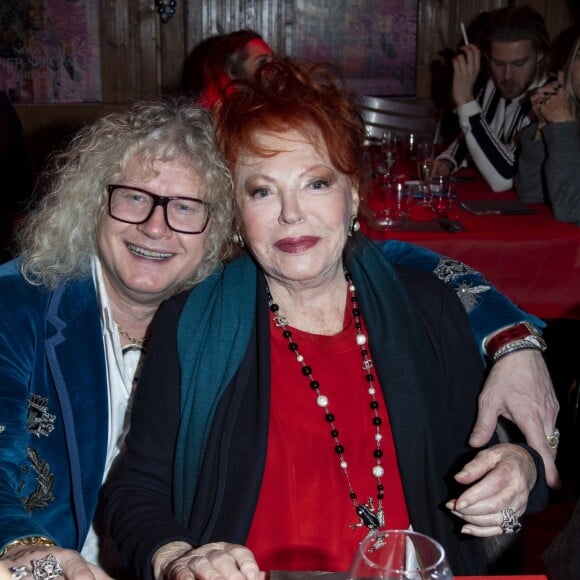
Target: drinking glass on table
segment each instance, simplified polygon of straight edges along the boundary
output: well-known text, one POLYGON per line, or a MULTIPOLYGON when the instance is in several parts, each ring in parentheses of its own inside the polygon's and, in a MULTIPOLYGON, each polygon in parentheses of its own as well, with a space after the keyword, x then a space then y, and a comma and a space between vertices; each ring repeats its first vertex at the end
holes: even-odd
POLYGON ((430 179, 432 172, 434 156, 434 147, 432 142, 424 141, 416 144, 417 158, 417 171, 419 180, 424 181, 430 179))
POLYGON ((409 530, 386 530, 370 534, 360 543, 346 580, 453 580, 453 576, 445 555, 443 547, 433 539, 425 535, 409 530))
POLYGON ((428 182, 429 200, 430 207, 437 216, 437 218, 446 219, 448 216, 453 203, 452 192, 452 179, 448 176, 438 176, 436 177, 431 177, 428 182))
POLYGON ((417 172, 420 184, 422 195, 419 205, 429 205, 430 201, 430 191, 428 185, 428 183, 432 175, 433 162, 434 158, 434 144, 430 141, 422 141, 416 145, 417 159, 417 172))
POLYGON ((381 151, 384 158, 387 170, 386 176, 388 181, 392 181, 394 176, 393 174, 393 170, 397 157, 400 144, 400 138, 395 132, 387 131, 382 133, 381 147, 381 151))

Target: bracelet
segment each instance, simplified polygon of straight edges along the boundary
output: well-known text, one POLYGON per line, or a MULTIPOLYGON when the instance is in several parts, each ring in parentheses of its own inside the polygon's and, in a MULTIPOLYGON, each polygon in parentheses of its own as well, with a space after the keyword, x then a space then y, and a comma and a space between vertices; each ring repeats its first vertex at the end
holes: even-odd
POLYGON ((545 342, 533 326, 527 322, 520 322, 504 329, 494 335, 490 338, 485 346, 485 351, 488 357, 494 361, 498 359, 499 354, 504 355, 517 350, 528 349, 535 349, 545 351, 547 346, 545 342))
POLYGON ((511 353, 521 350, 530 350, 528 349, 538 350, 542 352, 546 350, 546 343, 540 336, 531 335, 527 337, 509 342, 500 347, 493 355, 493 361, 495 362, 501 358, 511 353))
POLYGON ((37 546, 52 547, 57 545, 53 540, 42 536, 31 536, 17 539, 5 545, 3 549, 0 552, 0 558, 3 558, 6 554, 12 547, 19 546, 37 546))

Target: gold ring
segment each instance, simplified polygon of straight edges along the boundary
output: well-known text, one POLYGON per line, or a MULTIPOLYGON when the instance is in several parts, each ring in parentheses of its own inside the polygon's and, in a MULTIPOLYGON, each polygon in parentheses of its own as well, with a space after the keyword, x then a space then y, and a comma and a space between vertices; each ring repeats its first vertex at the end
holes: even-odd
POLYGON ((558 429, 556 428, 552 434, 548 436, 547 437, 548 446, 552 449, 557 449, 557 448, 559 444, 560 437, 560 433, 558 429))

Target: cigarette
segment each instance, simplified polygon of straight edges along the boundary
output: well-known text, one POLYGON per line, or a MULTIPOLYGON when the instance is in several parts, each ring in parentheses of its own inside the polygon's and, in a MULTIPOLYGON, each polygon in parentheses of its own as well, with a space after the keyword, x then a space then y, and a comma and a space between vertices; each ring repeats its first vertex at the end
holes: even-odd
POLYGON ((461 22, 460 25, 462 35, 464 42, 465 45, 469 44, 469 42, 464 24, 465 23, 461 22))

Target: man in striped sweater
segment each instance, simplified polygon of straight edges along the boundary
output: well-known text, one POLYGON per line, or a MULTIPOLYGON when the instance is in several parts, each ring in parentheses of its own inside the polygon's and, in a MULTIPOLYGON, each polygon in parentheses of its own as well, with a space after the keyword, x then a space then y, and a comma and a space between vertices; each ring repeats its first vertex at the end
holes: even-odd
POLYGON ((447 175, 466 164, 469 156, 493 191, 503 191, 511 188, 516 171, 517 153, 517 140, 519 133, 530 121, 528 114, 531 108, 528 96, 529 92, 544 83, 550 45, 548 32, 543 17, 535 10, 527 6, 519 6, 494 11, 484 34, 481 49, 474 44, 465 44, 453 61, 454 73, 452 91, 462 133, 435 161, 433 171, 435 175, 447 175), (474 99, 473 89, 482 65, 482 58, 488 58, 490 77, 480 94, 474 99))

